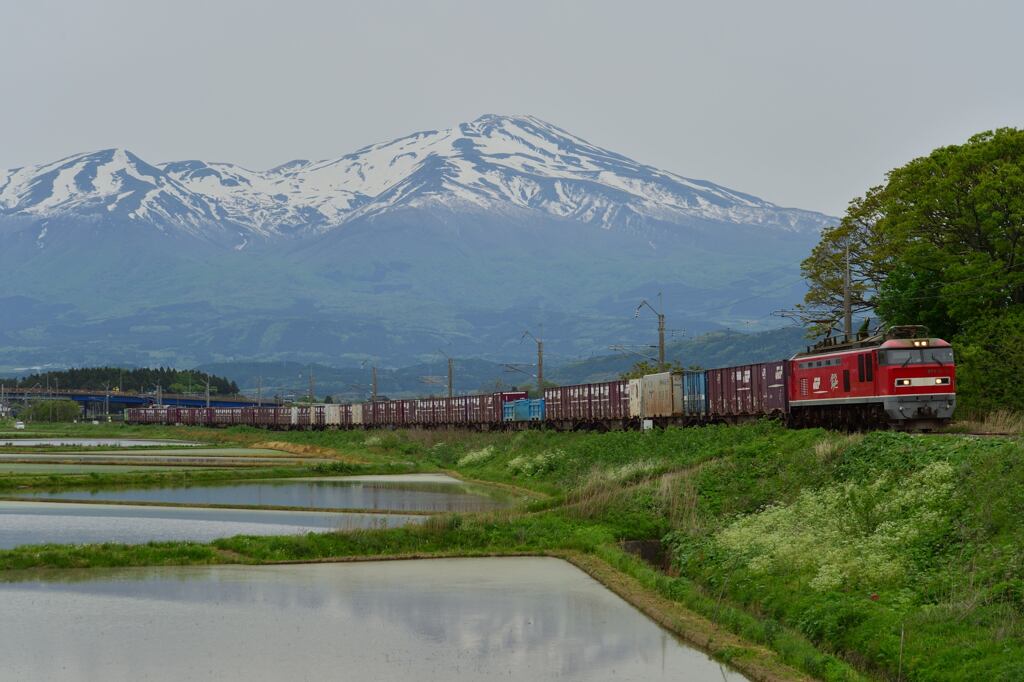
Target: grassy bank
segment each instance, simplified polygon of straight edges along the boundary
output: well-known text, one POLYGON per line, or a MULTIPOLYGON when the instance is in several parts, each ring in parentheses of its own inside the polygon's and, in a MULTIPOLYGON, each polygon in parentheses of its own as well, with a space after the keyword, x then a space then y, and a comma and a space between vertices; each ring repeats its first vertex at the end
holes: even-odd
MULTIPOLYGON (((443 516, 420 528, 272 538, 237 537, 205 545, 170 543, 141 547, 25 548, 0 553, 0 569, 197 563, 307 561, 389 557, 574 552, 615 570, 643 588, 631 600, 655 596, 699 615, 806 674, 823 679, 1024 679, 1024 525, 1019 514, 1024 505, 1024 449, 1019 439, 885 434, 852 437, 816 430, 790 431, 766 422, 748 426, 602 434, 530 432, 489 434, 438 432, 360 432, 276 433, 272 438, 380 467, 451 471, 463 477, 525 488, 550 496, 531 503, 524 512, 484 516, 443 516), (672 562, 666 574, 618 550, 623 539, 662 539, 672 562)), ((266 432, 227 430, 217 433, 224 443, 247 444, 267 439, 266 432)), ((190 437, 190 430, 173 429, 176 437, 190 437)))

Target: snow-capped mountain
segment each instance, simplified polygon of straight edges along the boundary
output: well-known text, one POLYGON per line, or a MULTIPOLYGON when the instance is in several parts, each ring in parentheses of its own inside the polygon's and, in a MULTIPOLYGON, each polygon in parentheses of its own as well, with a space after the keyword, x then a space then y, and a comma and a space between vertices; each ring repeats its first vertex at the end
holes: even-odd
POLYGON ((371 145, 343 157, 319 161, 297 160, 260 172, 235 165, 191 160, 149 165, 127 150, 116 149, 72 156, 53 163, 10 171, 0 178, 0 213, 35 217, 76 216, 115 217, 165 227, 173 224, 192 232, 227 228, 265 237, 327 231, 358 219, 402 208, 442 207, 446 209, 509 213, 534 212, 608 228, 642 224, 645 220, 682 224, 695 219, 796 230, 819 230, 829 219, 814 212, 780 208, 772 203, 701 180, 694 180, 653 168, 594 145, 533 116, 488 116, 444 130, 420 132, 389 142, 371 145))
POLYGON ((128 362, 190 365, 210 361, 280 359, 356 365, 372 357, 383 363, 409 364, 442 347, 449 353, 500 360, 529 360, 522 329, 543 323, 547 351, 567 357, 606 351, 609 343, 650 343, 650 325, 632 317, 637 302, 661 293, 672 325, 692 333, 733 325, 755 330, 777 323, 769 311, 792 305, 804 292, 798 267, 831 219, 818 213, 780 207, 753 196, 653 168, 594 145, 531 116, 485 116, 446 130, 422 132, 321 161, 295 160, 261 172, 231 164, 193 160, 151 163, 122 148, 73 155, 55 162, 0 173, 0 368, 27 364, 128 362))
POLYGON ((166 172, 145 162, 127 150, 110 149, 91 153, 73 155, 52 163, 6 171, 0 178, 0 214, 28 216, 41 218, 68 215, 87 216, 98 215, 149 223, 161 229, 173 225, 195 233, 214 226, 218 217, 206 199, 183 187, 166 172))

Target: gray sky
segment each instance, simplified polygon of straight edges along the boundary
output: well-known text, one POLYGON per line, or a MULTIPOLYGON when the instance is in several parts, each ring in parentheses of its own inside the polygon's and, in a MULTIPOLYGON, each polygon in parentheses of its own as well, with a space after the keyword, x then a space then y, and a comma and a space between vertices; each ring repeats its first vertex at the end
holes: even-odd
POLYGON ((297 1, 58 2, 2 0, 0 33, 0 168, 46 162, 80 151, 123 145, 151 162, 194 157, 264 169, 294 158, 326 158, 422 129, 444 128, 485 113, 531 113, 600 145, 667 170, 714 181, 786 205, 841 213, 849 199, 882 180, 885 171, 937 146, 960 142, 975 132, 1001 126, 1024 126, 1024 2, 890 1, 613 2, 297 1))

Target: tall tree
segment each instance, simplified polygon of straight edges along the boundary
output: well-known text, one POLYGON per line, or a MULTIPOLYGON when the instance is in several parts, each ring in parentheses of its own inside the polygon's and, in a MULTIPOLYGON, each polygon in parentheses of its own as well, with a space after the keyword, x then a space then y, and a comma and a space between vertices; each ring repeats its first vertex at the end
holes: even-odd
POLYGON ((818 333, 836 328, 842 318, 844 269, 849 248, 854 310, 859 313, 875 313, 888 323, 926 323, 936 334, 951 337, 977 320, 1024 302, 1024 131, 1006 128, 975 135, 964 144, 944 147, 889 172, 886 184, 872 189, 852 202, 838 226, 826 230, 801 269, 811 286, 799 311, 818 333))

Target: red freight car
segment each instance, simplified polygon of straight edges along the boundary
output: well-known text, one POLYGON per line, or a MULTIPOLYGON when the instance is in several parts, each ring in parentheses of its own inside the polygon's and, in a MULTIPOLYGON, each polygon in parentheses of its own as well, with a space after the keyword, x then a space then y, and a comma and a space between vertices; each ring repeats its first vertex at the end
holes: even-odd
POLYGON ((775 361, 771 362, 707 370, 708 414, 713 419, 724 419, 729 421, 766 416, 781 416, 787 413, 788 400, 787 393, 787 361, 775 361))
POLYGON ((545 389, 545 405, 546 417, 549 421, 579 425, 590 423, 623 421, 629 418, 629 405, 628 382, 624 380, 549 388, 545 389))
POLYGON ((248 409, 252 410, 250 419, 253 426, 276 429, 287 428, 291 425, 292 417, 292 409, 289 407, 257 407, 248 409))
POLYGON ((243 423, 243 408, 239 407, 226 408, 222 407, 216 408, 209 408, 208 411, 210 418, 209 424, 216 426, 230 426, 243 423))
POLYGON ((346 405, 336 405, 333 409, 337 410, 336 425, 340 428, 348 428, 352 426, 352 405, 344 404, 346 405))
POLYGON ((483 410, 481 423, 487 425, 498 425, 504 423, 504 405, 509 402, 513 402, 517 400, 525 399, 528 394, 524 391, 505 391, 483 396, 483 410))
POLYGON ((468 424, 481 424, 485 422, 485 415, 487 411, 485 406, 489 401, 493 400, 493 396, 481 395, 471 395, 466 397, 466 416, 468 424))
POLYGON ((368 411, 364 408, 364 423, 375 426, 401 427, 407 425, 406 418, 406 401, 396 400, 380 400, 367 403, 368 411))

